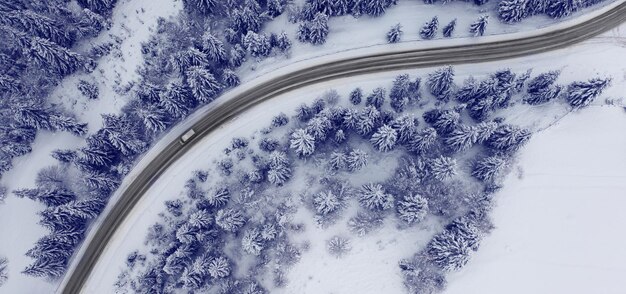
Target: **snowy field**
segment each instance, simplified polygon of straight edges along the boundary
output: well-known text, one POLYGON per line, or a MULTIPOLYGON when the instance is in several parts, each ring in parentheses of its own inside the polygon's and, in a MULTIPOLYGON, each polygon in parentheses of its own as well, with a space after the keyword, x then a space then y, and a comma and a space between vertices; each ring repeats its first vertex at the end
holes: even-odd
POLYGON ((622 212, 626 202, 625 192, 626 188, 626 137, 626 111, 617 107, 597 106, 568 116, 557 125, 535 136, 520 154, 519 166, 520 172, 513 172, 505 182, 493 215, 496 228, 470 262, 461 272, 451 275, 448 294, 469 293, 598 293, 612 294, 623 293, 626 286, 623 276, 626 271, 626 240, 621 232, 626 225, 626 215, 622 212))
MULTIPOLYGON (((176 197, 191 171, 204 165, 208 160, 206 156, 226 147, 233 134, 244 134, 251 131, 249 126, 255 121, 267 121, 277 112, 292 109, 300 103, 313 100, 317 95, 331 88, 337 89, 343 97, 354 86, 362 86, 365 91, 393 78, 397 72, 351 78, 314 86, 275 98, 272 102, 272 112, 263 107, 254 108, 207 137, 168 171, 141 201, 110 243, 87 286, 89 290, 106 289, 113 284, 118 273, 123 268, 126 254, 134 248, 141 247, 144 232, 153 221, 157 213, 162 210, 164 200, 176 197)), ((618 28, 600 37, 571 48, 527 58, 495 63, 459 66, 455 68, 459 80, 470 74, 484 74, 505 66, 515 71, 524 71, 528 64, 534 64, 536 73, 558 68, 562 70, 561 83, 598 75, 613 75, 613 87, 609 88, 602 97, 615 98, 623 97, 626 75, 622 66, 613 62, 614 58, 623 55, 626 49, 618 28), (597 57, 600 51, 602 58, 597 57)), ((373 272, 378 263, 369 263, 367 269, 360 258, 344 259, 348 264, 333 262, 307 253, 290 274, 293 281, 310 281, 292 290, 301 293, 319 293, 318 283, 351 285, 344 288, 335 288, 334 293, 377 293, 381 291, 388 293, 402 293, 403 289, 398 276, 393 274, 386 275, 380 274, 366 276, 368 283, 363 282, 362 277, 337 275, 345 266, 359 268, 366 272, 373 272), (391 285, 398 285, 394 288, 382 288, 375 292, 371 292, 369 285, 391 285), (321 274, 310 270, 324 268, 321 274)), ((396 250, 423 243, 429 237, 421 236, 406 236, 380 233, 376 235, 361 248, 354 252, 355 256, 366 256, 374 260, 387 260, 398 256, 396 250)), ((491 238, 487 239, 476 258, 464 271, 451 277, 450 291, 464 290, 463 282, 470 283, 462 277, 470 277, 471 268, 481 266, 482 253, 488 258, 491 240, 497 238, 504 230, 497 229, 491 238)), ((575 120, 602 122, 595 117, 603 117, 607 111, 614 117, 618 114, 624 115, 620 108, 594 106, 569 116, 564 122, 575 120)), ((563 128, 561 122, 534 138, 526 150, 532 150, 536 143, 563 128)), ((526 197, 509 195, 510 187, 499 193, 503 210, 507 201, 520 201, 533 200, 526 197)), ((560 134, 570 139, 559 137, 552 140, 566 141, 584 137, 583 131, 593 127, 587 126, 580 133, 574 132, 575 126, 560 134)), ((527 179, 534 179, 537 169, 526 168, 527 153, 523 153, 520 163, 524 168, 524 174, 527 179)), ((607 132, 603 141, 613 142, 609 136, 620 130, 620 124, 605 121, 604 129, 614 128, 613 133, 607 132)), ((551 148, 552 159, 572 163, 571 158, 562 158, 570 154, 551 148)), ((501 209, 497 208, 495 222, 499 229, 506 224, 507 213, 500 213, 501 209)), ((542 230, 526 229, 529 234, 534 233, 543 235, 542 230)), ((511 185, 516 173, 514 171, 504 187, 511 185)), ((409 73, 422 75, 430 70, 409 71, 409 73)), ((547 123, 558 121, 561 117, 552 117, 547 123)), ((527 206, 537 205, 537 201, 529 201, 527 206)), ((600 105, 605 102, 598 99, 593 105, 600 105)), ((540 220, 533 220, 537 227, 541 226, 540 220)), ((542 202, 544 209, 552 206, 542 202)), ((554 146, 548 142, 540 146, 554 146)), ((506 233, 516 234, 515 230, 506 233)), ((518 219, 512 223, 520 224, 518 219)), ((542 153, 536 150, 533 154, 542 153)), ((620 143, 616 141, 617 149, 620 143)))

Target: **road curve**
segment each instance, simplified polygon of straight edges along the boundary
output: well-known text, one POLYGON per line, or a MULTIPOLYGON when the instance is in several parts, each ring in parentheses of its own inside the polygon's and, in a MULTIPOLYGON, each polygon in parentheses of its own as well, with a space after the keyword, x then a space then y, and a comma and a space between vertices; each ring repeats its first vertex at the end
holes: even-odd
POLYGON ((85 243, 83 256, 75 262, 75 266, 66 275, 58 291, 69 294, 80 293, 97 261, 115 232, 142 196, 170 165, 183 155, 204 137, 224 123, 234 118, 237 114, 271 98, 300 88, 330 80, 362 74, 454 64, 486 62, 535 54, 566 47, 590 38, 617 26, 626 21, 626 1, 596 17, 570 27, 559 29, 545 34, 517 39, 476 44, 459 45, 427 49, 417 49, 387 53, 379 53, 317 65, 284 74, 243 92, 235 96, 207 112, 191 127, 197 132, 195 136, 183 145, 177 139, 169 143, 137 176, 130 184, 102 221, 89 243, 85 243))

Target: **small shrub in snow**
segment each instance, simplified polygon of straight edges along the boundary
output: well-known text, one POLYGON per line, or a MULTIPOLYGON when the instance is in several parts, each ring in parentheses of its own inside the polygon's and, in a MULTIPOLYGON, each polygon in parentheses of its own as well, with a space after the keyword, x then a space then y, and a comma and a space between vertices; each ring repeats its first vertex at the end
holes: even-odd
POLYGON ((332 239, 327 240, 326 243, 326 247, 329 254, 337 258, 340 258, 346 255, 351 249, 351 247, 350 240, 346 238, 338 236, 334 236, 330 238, 332 239))
POLYGON ((78 84, 77 85, 78 90, 82 93, 81 94, 89 99, 97 99, 99 95, 99 91, 97 85, 93 83, 88 82, 84 80, 80 80, 78 84))

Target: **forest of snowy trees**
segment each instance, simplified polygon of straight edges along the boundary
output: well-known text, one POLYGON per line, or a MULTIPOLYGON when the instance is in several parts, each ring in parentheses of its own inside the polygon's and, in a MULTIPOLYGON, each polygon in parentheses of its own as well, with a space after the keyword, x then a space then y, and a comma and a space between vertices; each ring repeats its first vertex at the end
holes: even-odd
POLYGON ((531 130, 508 123, 497 113, 511 107, 520 107, 533 112, 540 103, 556 103, 576 109, 587 104, 601 93, 610 80, 598 78, 563 86, 556 84, 559 71, 541 73, 531 78, 531 71, 517 73, 504 69, 479 79, 471 77, 457 85, 454 67, 442 67, 423 77, 397 76, 389 88, 377 87, 368 93, 357 87, 343 100, 332 90, 310 104, 301 104, 291 115, 277 114, 264 128, 247 137, 233 137, 230 145, 205 169, 195 171, 186 183, 182 196, 165 202, 165 209, 150 228, 145 240, 147 247, 130 253, 126 268, 120 273, 116 286, 121 293, 153 293, 181 289, 200 292, 212 289, 226 293, 247 290, 262 294, 289 283, 286 273, 309 249, 307 243, 293 242, 291 236, 304 234, 308 227, 292 218, 297 211, 305 208, 313 215, 314 223, 324 229, 344 221, 355 238, 335 235, 325 243, 328 254, 340 258, 349 253, 352 244, 382 226, 384 220, 391 218, 401 227, 408 228, 431 218, 440 220, 442 228, 423 249, 399 262, 399 270, 404 274, 406 287, 412 293, 434 293, 445 288, 447 272, 462 268, 478 248, 481 240, 492 228, 489 216, 493 198, 516 153, 531 137, 531 130), (386 178, 356 186, 350 182, 369 166, 379 164, 383 160, 399 162, 396 170, 386 178), (309 177, 305 187, 292 179, 304 169, 309 177), (350 206, 359 208, 356 214, 346 215, 350 206), (563 89, 555 98, 553 89, 563 89))
MULTIPOLYGON (((59 163, 38 171, 34 187, 14 189, 13 194, 45 204, 38 222, 50 232, 25 253, 35 261, 23 271, 27 275, 50 278, 62 277, 74 251, 83 238, 90 221, 99 215, 139 156, 168 129, 240 82, 237 70, 247 60, 254 61, 273 56, 288 55, 295 40, 321 47, 331 32, 329 18, 345 15, 357 17, 379 17, 398 2, 393 0, 308 0, 301 8, 283 0, 183 0, 184 10, 175 20, 160 19, 155 34, 142 47, 144 62, 138 72, 139 78, 126 94, 131 98, 119 114, 101 114, 102 127, 92 132, 68 110, 48 100, 50 93, 68 75, 94 72, 99 58, 109 53, 111 44, 101 44, 85 49, 79 45, 109 29, 114 0, 42 1, 0 0, 0 38, 7 41, 0 48, 0 175, 12 169, 13 159, 31 152, 33 143, 40 130, 69 132, 86 140, 80 148, 54 150, 51 155, 59 163), (285 12, 297 28, 293 41, 284 31, 266 32, 264 26, 285 12)), ((159 262, 151 263, 141 280, 132 286, 146 290, 173 287, 201 288, 213 280, 225 279, 237 262, 220 253, 221 247, 206 249, 198 243, 208 241, 223 245, 227 233, 243 237, 244 252, 286 265, 296 262, 301 250, 288 242, 285 234, 299 230, 297 224, 280 223, 280 214, 289 215, 291 207, 277 206, 274 219, 251 220, 249 206, 262 189, 279 189, 289 183, 298 161, 323 155, 328 159, 328 167, 337 173, 355 173, 367 166, 373 152, 407 151, 405 171, 398 171, 397 177, 407 185, 403 192, 382 182, 353 187, 334 179, 324 179, 327 190, 318 192, 309 203, 321 224, 330 224, 338 218, 350 199, 357 199, 363 210, 349 220, 356 235, 366 234, 378 225, 383 217, 393 211, 407 224, 417 223, 431 211, 461 222, 471 222, 472 231, 484 231, 484 215, 461 215, 448 204, 454 200, 431 199, 434 194, 418 189, 410 193, 408 181, 433 183, 427 189, 442 189, 440 184, 457 176, 459 163, 455 156, 475 146, 485 149, 473 162, 471 175, 491 187, 505 170, 512 154, 529 139, 530 132, 494 119, 494 113, 509 106, 513 95, 522 95, 524 103, 535 105, 564 99, 573 108, 585 107, 611 83, 601 78, 564 85, 555 84, 559 71, 543 73, 524 83, 531 73, 515 74, 508 70, 498 71, 485 80, 468 79, 461 85, 454 84, 454 69, 446 66, 423 78, 410 79, 408 75, 398 76, 390 90, 380 87, 367 94, 356 88, 348 98, 353 107, 332 106, 333 99, 322 99, 311 105, 301 105, 294 116, 277 115, 269 129, 295 128, 283 137, 264 137, 251 155, 251 139, 234 140, 227 157, 216 164, 215 171, 236 181, 236 189, 225 184, 208 192, 199 188, 207 176, 199 172, 187 187, 190 199, 196 202, 194 209, 183 203, 168 203, 167 219, 186 224, 176 228, 155 226, 151 241, 160 253, 159 262), (423 95, 431 95, 440 105, 418 117, 404 116, 404 112, 424 101, 423 95), (358 137, 371 144, 372 151, 346 145, 358 137), (255 168, 242 173, 237 165, 245 159, 255 168), (446 103, 459 103, 454 107, 445 107, 446 103)), ((570 2, 559 0, 510 1, 502 0, 498 7, 501 20, 513 23, 533 14, 563 17, 599 1, 570 2)), ((88 99, 98 99, 100 91, 92 81, 80 80, 75 87, 88 99)), ((435 16, 419 32, 424 39, 434 38, 440 25, 435 16)), ((476 37, 485 34, 487 16, 480 16, 468 30, 476 37)), ((388 32, 387 40, 392 43, 401 41, 402 27, 399 23, 388 32)), ((252 279, 225 283, 233 289, 258 287, 252 279)), ((457 20, 444 20, 443 37, 452 37, 457 20)), ((147 263, 145 256, 137 255, 128 264, 147 263)), ((280 285, 284 273, 278 270, 274 275, 280 285)), ((7 262, 0 261, 0 282, 7 262)), ((8 192, 0 186, 0 202, 8 192)), ((487 1, 475 1, 478 6, 487 1)))

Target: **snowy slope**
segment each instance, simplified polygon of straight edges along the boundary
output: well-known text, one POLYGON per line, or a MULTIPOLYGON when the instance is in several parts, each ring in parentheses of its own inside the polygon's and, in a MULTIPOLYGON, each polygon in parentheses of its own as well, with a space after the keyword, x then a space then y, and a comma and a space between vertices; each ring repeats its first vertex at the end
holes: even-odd
POLYGON ((626 240, 621 232, 626 225, 626 215, 622 212, 626 202, 626 132, 626 113, 622 108, 605 106, 592 108, 566 117, 557 125, 534 137, 520 154, 519 166, 521 175, 511 174, 504 184, 504 188, 499 194, 500 201, 492 214, 497 227, 491 236, 487 237, 473 260, 462 271, 451 276, 448 294, 465 293, 624 293, 626 282, 623 278, 626 267, 626 240))

